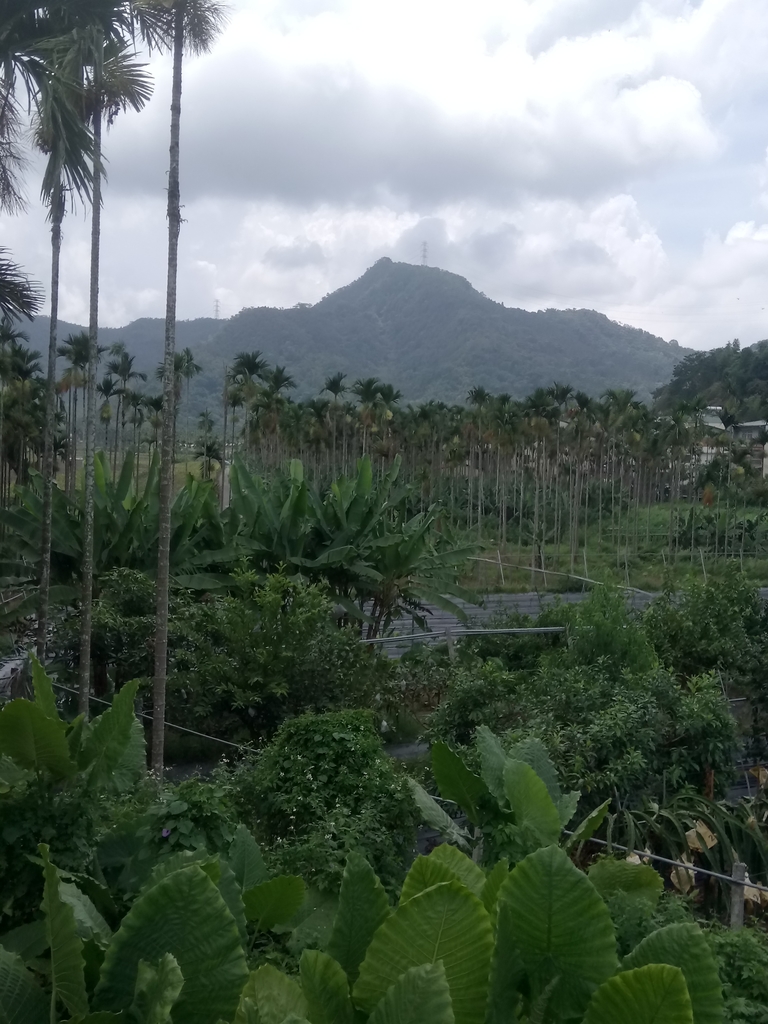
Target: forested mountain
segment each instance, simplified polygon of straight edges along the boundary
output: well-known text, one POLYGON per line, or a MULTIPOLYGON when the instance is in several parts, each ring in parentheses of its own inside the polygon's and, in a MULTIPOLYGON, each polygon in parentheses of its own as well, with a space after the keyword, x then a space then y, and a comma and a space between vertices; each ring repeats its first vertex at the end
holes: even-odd
POLYGON ((764 418, 768 413, 768 339, 742 349, 737 339, 722 347, 710 351, 689 353, 674 369, 670 382, 655 394, 659 408, 667 409, 683 401, 701 396, 710 404, 727 406, 742 419, 764 418))
MULTIPOLYGON (((284 365, 297 382, 296 398, 319 393, 326 376, 340 371, 351 379, 373 376, 393 384, 408 402, 436 399, 452 402, 463 401, 473 385, 520 397, 557 379, 597 396, 607 388, 630 388, 644 399, 666 382, 687 351, 639 329, 623 326, 596 312, 578 309, 531 312, 507 307, 486 297, 460 276, 439 269, 394 262, 384 257, 353 283, 334 292, 315 304, 286 309, 246 308, 226 322, 206 319, 178 323, 177 350, 189 346, 205 371, 191 385, 194 404, 215 406, 221 393, 224 366, 239 352, 259 349, 269 362, 284 365)), ((163 321, 142 318, 121 329, 101 330, 102 345, 123 339, 142 370, 153 370, 162 354, 163 321)), ((34 344, 42 346, 48 321, 39 317, 32 329, 34 344)), ((63 325, 59 335, 63 337, 72 326, 63 325)))

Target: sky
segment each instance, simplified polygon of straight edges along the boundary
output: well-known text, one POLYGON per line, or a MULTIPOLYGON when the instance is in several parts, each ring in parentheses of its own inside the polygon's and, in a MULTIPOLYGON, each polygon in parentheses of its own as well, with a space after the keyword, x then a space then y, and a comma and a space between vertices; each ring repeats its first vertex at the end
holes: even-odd
MULTIPOLYGON (((235 0, 225 30, 210 53, 185 61, 181 145, 182 226, 177 318, 235 314, 243 307, 315 301, 359 276, 381 256, 419 264, 426 244, 427 263, 462 275, 490 298, 527 309, 586 307, 694 348, 709 348, 738 337, 743 345, 768 337, 768 3, 758 0, 235 0)), ((142 316, 164 316, 166 247, 165 190, 168 153, 170 63, 162 56, 151 60, 155 94, 143 113, 120 115, 104 140, 108 176, 103 213, 101 322, 116 327, 142 316)), ((33 276, 45 283, 49 275, 49 233, 38 197, 40 166, 33 158, 28 170, 28 211, 15 217, 0 215, 0 239, 33 276)), ((60 317, 71 322, 88 322, 89 216, 82 210, 65 219, 60 317)))

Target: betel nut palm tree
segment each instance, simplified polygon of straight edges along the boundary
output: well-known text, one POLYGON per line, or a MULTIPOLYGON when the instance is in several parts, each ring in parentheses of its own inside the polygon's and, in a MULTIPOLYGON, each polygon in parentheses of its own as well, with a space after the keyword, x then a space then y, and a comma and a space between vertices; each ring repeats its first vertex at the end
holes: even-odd
POLYGON ((173 60, 168 182, 167 187, 168 251, 163 380, 163 416, 161 450, 155 625, 152 744, 152 767, 160 775, 163 770, 168 638, 171 511, 174 473, 175 337, 179 238, 181 222, 180 183, 180 141, 183 52, 200 53, 209 50, 224 24, 225 8, 215 0, 158 0, 153 6, 169 13, 164 43, 171 48, 173 60))

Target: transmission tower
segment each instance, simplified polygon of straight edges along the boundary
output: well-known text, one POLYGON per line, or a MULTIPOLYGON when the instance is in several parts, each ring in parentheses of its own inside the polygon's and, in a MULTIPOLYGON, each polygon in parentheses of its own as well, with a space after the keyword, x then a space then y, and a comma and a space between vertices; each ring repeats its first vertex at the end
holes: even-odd
POLYGON ((428 245, 426 241, 423 241, 421 248, 421 266, 428 266, 428 245))
POLYGON ((220 313, 220 303, 218 299, 216 299, 214 305, 214 311, 215 319, 219 319, 220 313))

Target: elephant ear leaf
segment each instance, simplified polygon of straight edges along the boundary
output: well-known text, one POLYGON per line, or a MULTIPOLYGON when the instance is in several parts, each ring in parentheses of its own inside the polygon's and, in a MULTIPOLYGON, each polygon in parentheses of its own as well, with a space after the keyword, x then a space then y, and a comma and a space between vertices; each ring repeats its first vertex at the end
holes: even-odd
POLYGON ((268 931, 278 925, 287 923, 297 912, 304 902, 306 891, 303 880, 297 876, 282 875, 255 886, 243 893, 242 897, 247 920, 254 923, 257 931, 268 931))
POLYGON ((228 855, 229 864, 242 891, 244 892, 269 879, 269 872, 264 861, 259 847, 252 835, 245 825, 241 824, 237 828, 228 855))
POLYGON ((301 1020, 306 1018, 308 1010, 307 1002, 298 983, 281 972, 271 964, 265 964, 251 974, 243 994, 248 993, 248 999, 252 1002, 256 1012, 255 1020, 260 1024, 282 1024, 287 1019, 295 1017, 301 1020))
POLYGON ((522 761, 508 759, 505 766, 503 776, 507 800, 515 816, 515 822, 518 827, 532 829, 539 838, 543 847, 557 843, 561 830, 560 815, 548 792, 545 784, 533 769, 522 761))
POLYGON ((44 889, 42 907, 45 919, 46 935, 50 948, 52 1003, 54 1007, 59 999, 74 1017, 87 1015, 89 1009, 84 974, 83 946, 79 936, 74 912, 71 906, 61 898, 58 869, 50 862, 48 847, 42 843, 38 848, 43 861, 44 889))
POLYGON ((40 1021, 48 1020, 50 1016, 50 1001, 31 973, 24 965, 20 957, 0 947, 0 1024, 36 1024, 40 1021))
POLYGON ((453 846, 446 844, 440 844, 429 854, 429 859, 437 861, 447 867, 455 878, 461 882, 472 892, 481 899, 486 880, 485 873, 469 856, 453 846))
POLYGON ((683 974, 680 969, 668 965, 652 964, 619 974, 605 982, 594 994, 583 1020, 583 1024, 686 1024, 694 1024, 691 1003, 683 974))
POLYGON ((59 721, 60 717, 51 680, 44 668, 34 653, 30 653, 30 660, 35 703, 49 718, 59 721))
POLYGON ((184 982, 184 978, 177 962, 171 953, 162 956, 155 967, 143 961, 139 961, 133 1003, 131 1007, 131 1015, 137 1024, 167 1024, 170 1018, 171 1011, 181 992, 184 982))
POLYGON ((589 879, 603 898, 607 901, 621 891, 634 904, 644 905, 649 912, 653 912, 663 890, 663 879, 650 865, 635 864, 624 860, 615 860, 611 858, 604 858, 591 865, 588 874, 589 879))
POLYGON ((480 821, 479 801, 489 793, 484 781, 468 769, 463 760, 444 743, 438 742, 432 746, 432 767, 436 783, 442 797, 459 805, 473 824, 478 825, 480 821))
POLYGON ((307 1018, 314 1024, 354 1024, 354 1011, 350 997, 348 979, 340 965, 329 955, 318 950, 307 950, 302 953, 300 964, 300 973, 302 992, 308 1003, 307 1018))
POLYGON ((387 991, 375 1008, 369 1019, 368 1024, 449 1024, 454 1024, 455 1019, 451 1003, 450 991, 442 962, 412 967, 399 977, 387 991))
POLYGON ((17 765, 37 773, 45 771, 56 780, 68 778, 76 773, 77 767, 70 757, 66 732, 67 726, 63 721, 51 719, 38 705, 23 699, 15 699, 6 704, 0 711, 0 754, 6 755, 17 765))
POLYGON ((123 919, 107 950, 94 997, 96 1008, 118 1012, 131 1004, 135 992, 140 960, 156 964, 167 952, 173 955, 183 976, 184 986, 171 1011, 171 1019, 177 1024, 217 1024, 218 1020, 232 1021, 248 972, 237 924, 215 884, 198 864, 193 864, 168 875, 139 897, 123 919))
POLYGON ((606 800, 582 820, 569 837, 565 844, 565 848, 567 851, 572 849, 580 843, 588 840, 595 834, 602 824, 608 812, 611 800, 606 800))
POLYGON ((694 1024, 721 1024, 723 1017, 723 994, 717 964, 707 942, 698 926, 692 923, 667 926, 652 933, 643 940, 623 962, 624 969, 640 968, 650 964, 664 964, 679 968, 684 976, 691 1002, 694 1024))
POLYGON ((359 967, 376 931, 389 916, 390 910, 386 892, 370 865, 360 854, 350 853, 343 875, 337 911, 327 951, 343 968, 351 985, 357 979, 359 967))
POLYGON ((556 768, 550 758, 548 750, 541 740, 536 737, 527 737, 512 746, 508 752, 508 756, 516 760, 522 761, 532 768, 545 784, 552 800, 557 805, 560 801, 562 796, 556 768))
POLYGON ((506 803, 504 780, 504 770, 507 760, 507 756, 497 736, 486 726, 482 725, 477 728, 475 735, 475 744, 481 757, 481 775, 489 791, 502 806, 506 803))
POLYGON ((138 680, 133 680, 125 685, 115 696, 111 707, 107 708, 98 718, 94 720, 83 744, 80 759, 81 768, 89 767, 89 786, 93 789, 98 789, 113 782, 113 775, 133 737, 133 724, 135 720, 134 703, 138 686, 138 680))
POLYGON ((452 843, 467 851, 470 849, 467 832, 459 826, 421 785, 413 779, 409 778, 408 782, 415 802, 424 822, 429 826, 439 832, 444 841, 452 843))
POLYGON ((554 1018, 570 1018, 582 1014, 594 989, 614 973, 618 967, 614 929, 607 906, 584 874, 577 869, 562 850, 551 845, 528 856, 515 867, 501 887, 498 900, 499 914, 504 906, 510 910, 507 920, 509 927, 508 944, 517 970, 518 959, 526 977, 532 1000, 538 998, 554 977, 559 979, 548 1004, 554 1018))
POLYGON ((378 929, 366 953, 353 994, 356 1005, 370 1015, 392 985, 411 967, 442 961, 450 992, 456 1024, 484 1024, 488 981, 493 940, 490 919, 480 900, 456 880, 427 889, 400 906, 378 929))

